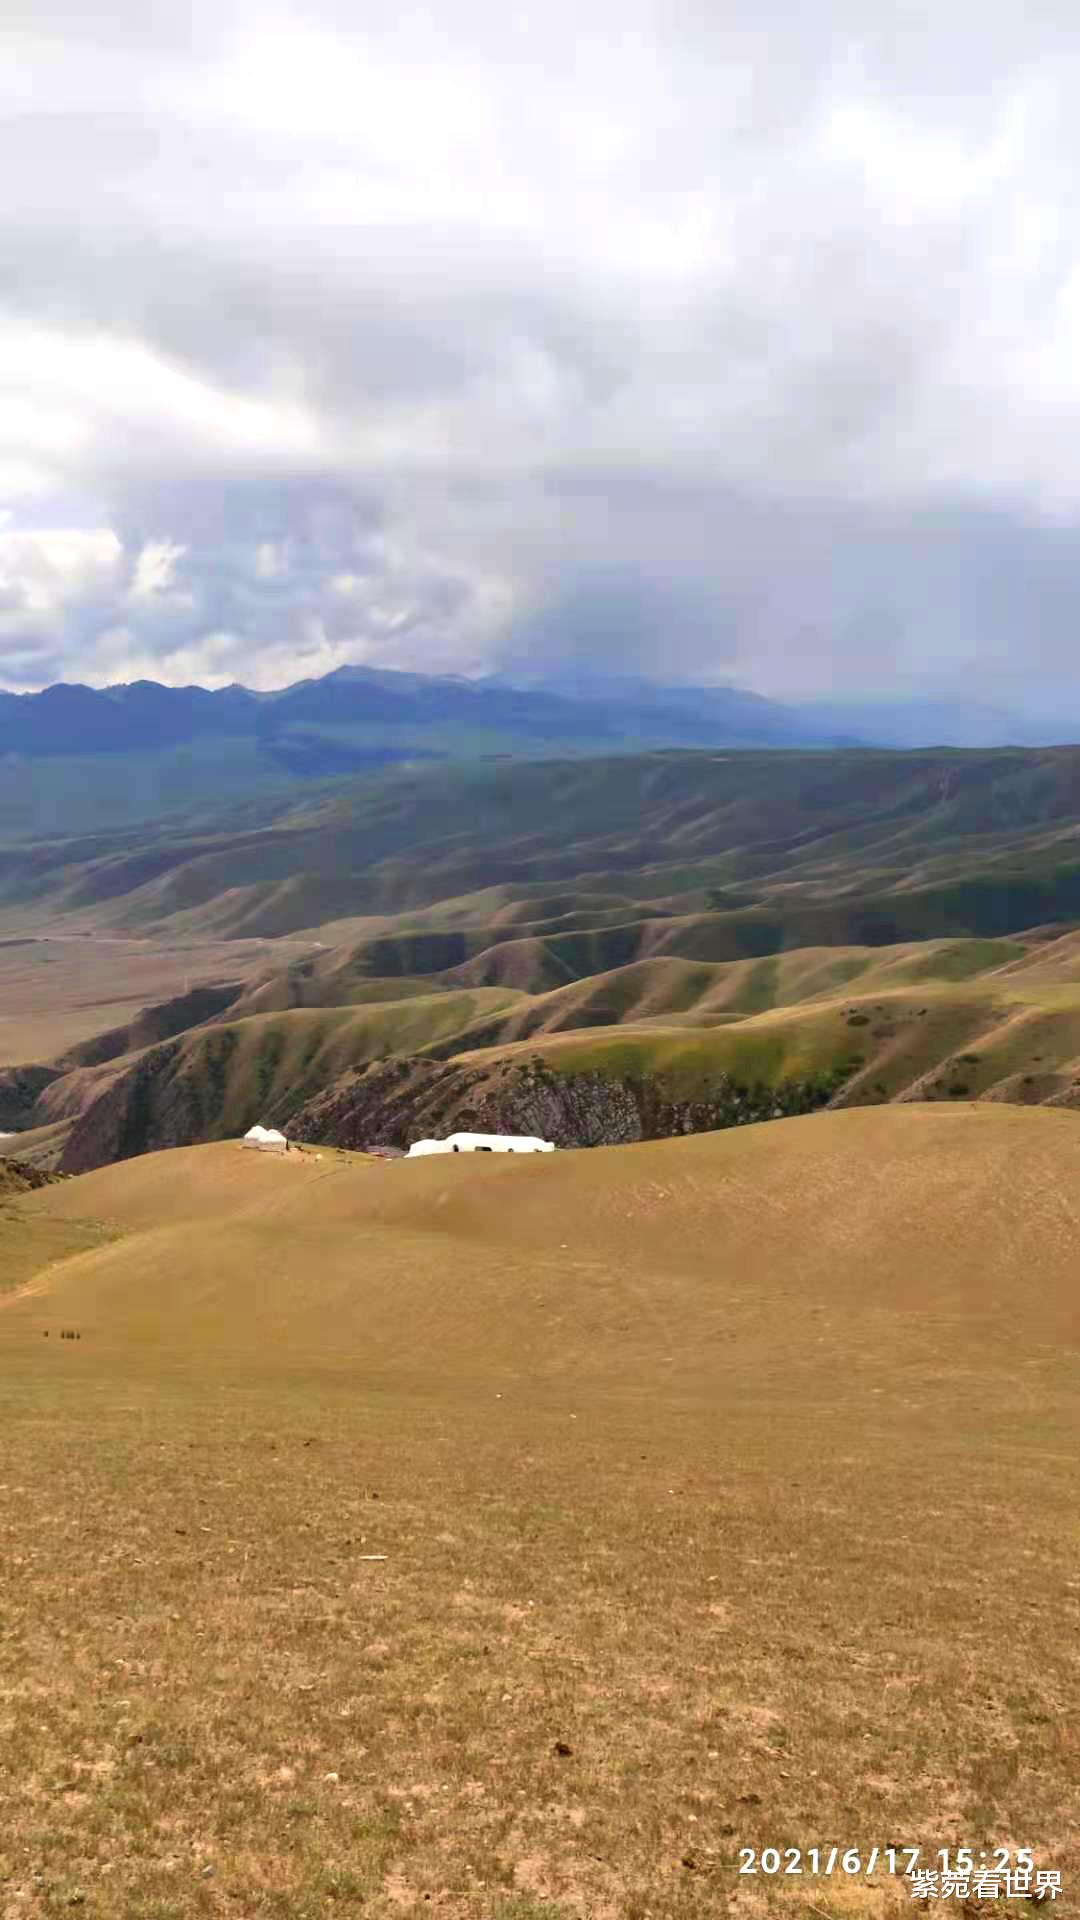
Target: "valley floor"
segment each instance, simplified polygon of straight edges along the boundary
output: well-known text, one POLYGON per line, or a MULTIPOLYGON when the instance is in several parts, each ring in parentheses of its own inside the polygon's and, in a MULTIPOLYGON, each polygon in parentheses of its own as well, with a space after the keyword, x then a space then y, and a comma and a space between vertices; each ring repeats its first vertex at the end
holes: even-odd
POLYGON ((310 950, 311 942, 195 940, 188 942, 108 935, 92 930, 77 933, 56 928, 38 929, 18 920, 0 924, 0 1067, 51 1060, 75 1046, 130 1020, 147 1005, 172 998, 208 981, 230 980, 273 958, 276 964, 310 950))

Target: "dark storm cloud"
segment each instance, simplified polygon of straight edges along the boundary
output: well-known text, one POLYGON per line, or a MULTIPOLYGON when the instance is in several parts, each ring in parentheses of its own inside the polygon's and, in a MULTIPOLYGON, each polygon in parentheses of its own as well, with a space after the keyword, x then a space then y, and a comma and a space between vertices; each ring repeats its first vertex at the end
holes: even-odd
POLYGON ((676 679, 734 678, 778 695, 914 694, 924 687, 971 695, 973 677, 1033 713, 1052 716, 1056 701, 1080 703, 1073 687, 1077 669, 1075 635, 1080 627, 1080 530, 1070 522, 1031 521, 1002 508, 937 507, 923 513, 785 501, 763 502, 679 486, 638 485, 607 476, 591 487, 571 487, 581 520, 594 530, 591 554, 555 591, 519 616, 499 649, 498 665, 516 675, 572 668, 676 679), (652 537, 646 566, 630 558, 639 538, 652 537))
POLYGON ((1066 8, 961 5, 943 22, 901 5, 871 24, 864 5, 709 7, 701 0, 603 0, 584 14, 557 0, 540 12, 456 0, 452 17, 383 4, 168 8, 118 0, 108 10, 12 0, 0 29, 0 164, 8 181, 0 242, 0 679, 29 686, 54 676, 246 679, 264 685, 355 659, 468 671, 581 664, 674 677, 731 674, 774 692, 925 684, 979 670, 1012 687, 1026 658, 1049 687, 1069 680, 1080 564, 1080 377, 1074 347, 1080 280, 1074 147, 1080 32, 1066 8))

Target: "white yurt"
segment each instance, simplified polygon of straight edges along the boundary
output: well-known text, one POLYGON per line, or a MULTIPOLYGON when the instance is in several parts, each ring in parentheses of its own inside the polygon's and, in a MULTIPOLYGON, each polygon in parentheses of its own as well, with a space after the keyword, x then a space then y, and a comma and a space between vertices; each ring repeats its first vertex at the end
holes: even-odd
POLYGON ((288 1147, 287 1138, 277 1129, 267 1129, 256 1123, 245 1136, 242 1144, 246 1147, 265 1152, 278 1153, 285 1153, 288 1147))

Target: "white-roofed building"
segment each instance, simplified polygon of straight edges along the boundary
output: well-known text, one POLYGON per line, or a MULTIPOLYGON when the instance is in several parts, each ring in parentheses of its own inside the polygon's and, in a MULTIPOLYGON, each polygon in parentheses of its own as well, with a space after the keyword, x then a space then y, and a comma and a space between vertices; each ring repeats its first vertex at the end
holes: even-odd
POLYGON ((555 1151, 554 1144, 533 1136, 496 1135, 458 1132, 442 1140, 423 1140, 413 1143, 409 1148, 407 1157, 420 1157, 433 1154, 468 1152, 529 1153, 555 1151))

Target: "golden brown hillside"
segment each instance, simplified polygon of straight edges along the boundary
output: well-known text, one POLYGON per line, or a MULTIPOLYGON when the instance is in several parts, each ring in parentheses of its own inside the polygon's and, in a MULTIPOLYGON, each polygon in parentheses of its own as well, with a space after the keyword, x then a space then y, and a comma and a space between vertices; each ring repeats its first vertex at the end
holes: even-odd
MULTIPOLYGON (((103 1917, 440 1913, 454 1920, 709 1920, 717 1913, 868 1919, 913 1911, 909 1847, 938 1869, 941 1849, 1032 1850, 1033 1872, 1080 1876, 1075 1638, 1080 1622, 1080 1121, 1067 1113, 967 1104, 846 1111, 688 1139, 538 1158, 380 1163, 324 1152, 265 1159, 230 1142, 145 1156, 14 1201, 23 1268, 0 1299, 1 1526, 11 1566, 0 1652, 6 1742, 0 1776, 0 1887, 14 1915, 83 1907, 103 1917), (740 1873, 772 1847, 800 1871, 740 1873), (854 1869, 824 1869, 832 1846, 853 1850, 854 1869)), ((1004 1881, 998 1897, 968 1894, 968 1913, 1016 1913, 1004 1881)))
POLYGON ((526 1374, 565 1372, 651 1378, 662 1324, 665 1366, 704 1377, 747 1359, 746 1340, 757 1365, 812 1338, 816 1361, 868 1362, 883 1325, 905 1323, 921 1354, 945 1354, 958 1327, 969 1351, 1014 1336, 1045 1343, 1080 1337, 1080 1121, 1070 1115, 967 1105, 854 1110, 685 1139, 519 1160, 453 1158, 390 1165, 328 1152, 265 1161, 231 1142, 147 1156, 44 1190, 23 1207, 27 1225, 101 1219, 118 1235, 106 1247, 51 1270, 41 1291, 8 1303, 9 1327, 70 1311, 110 1347, 138 1338, 210 1353, 215 1345, 257 1351, 259 1364, 328 1353, 343 1366, 404 1365, 419 1371, 480 1362, 526 1374), (537 1268, 552 1275, 552 1294, 536 1294, 537 1268))

